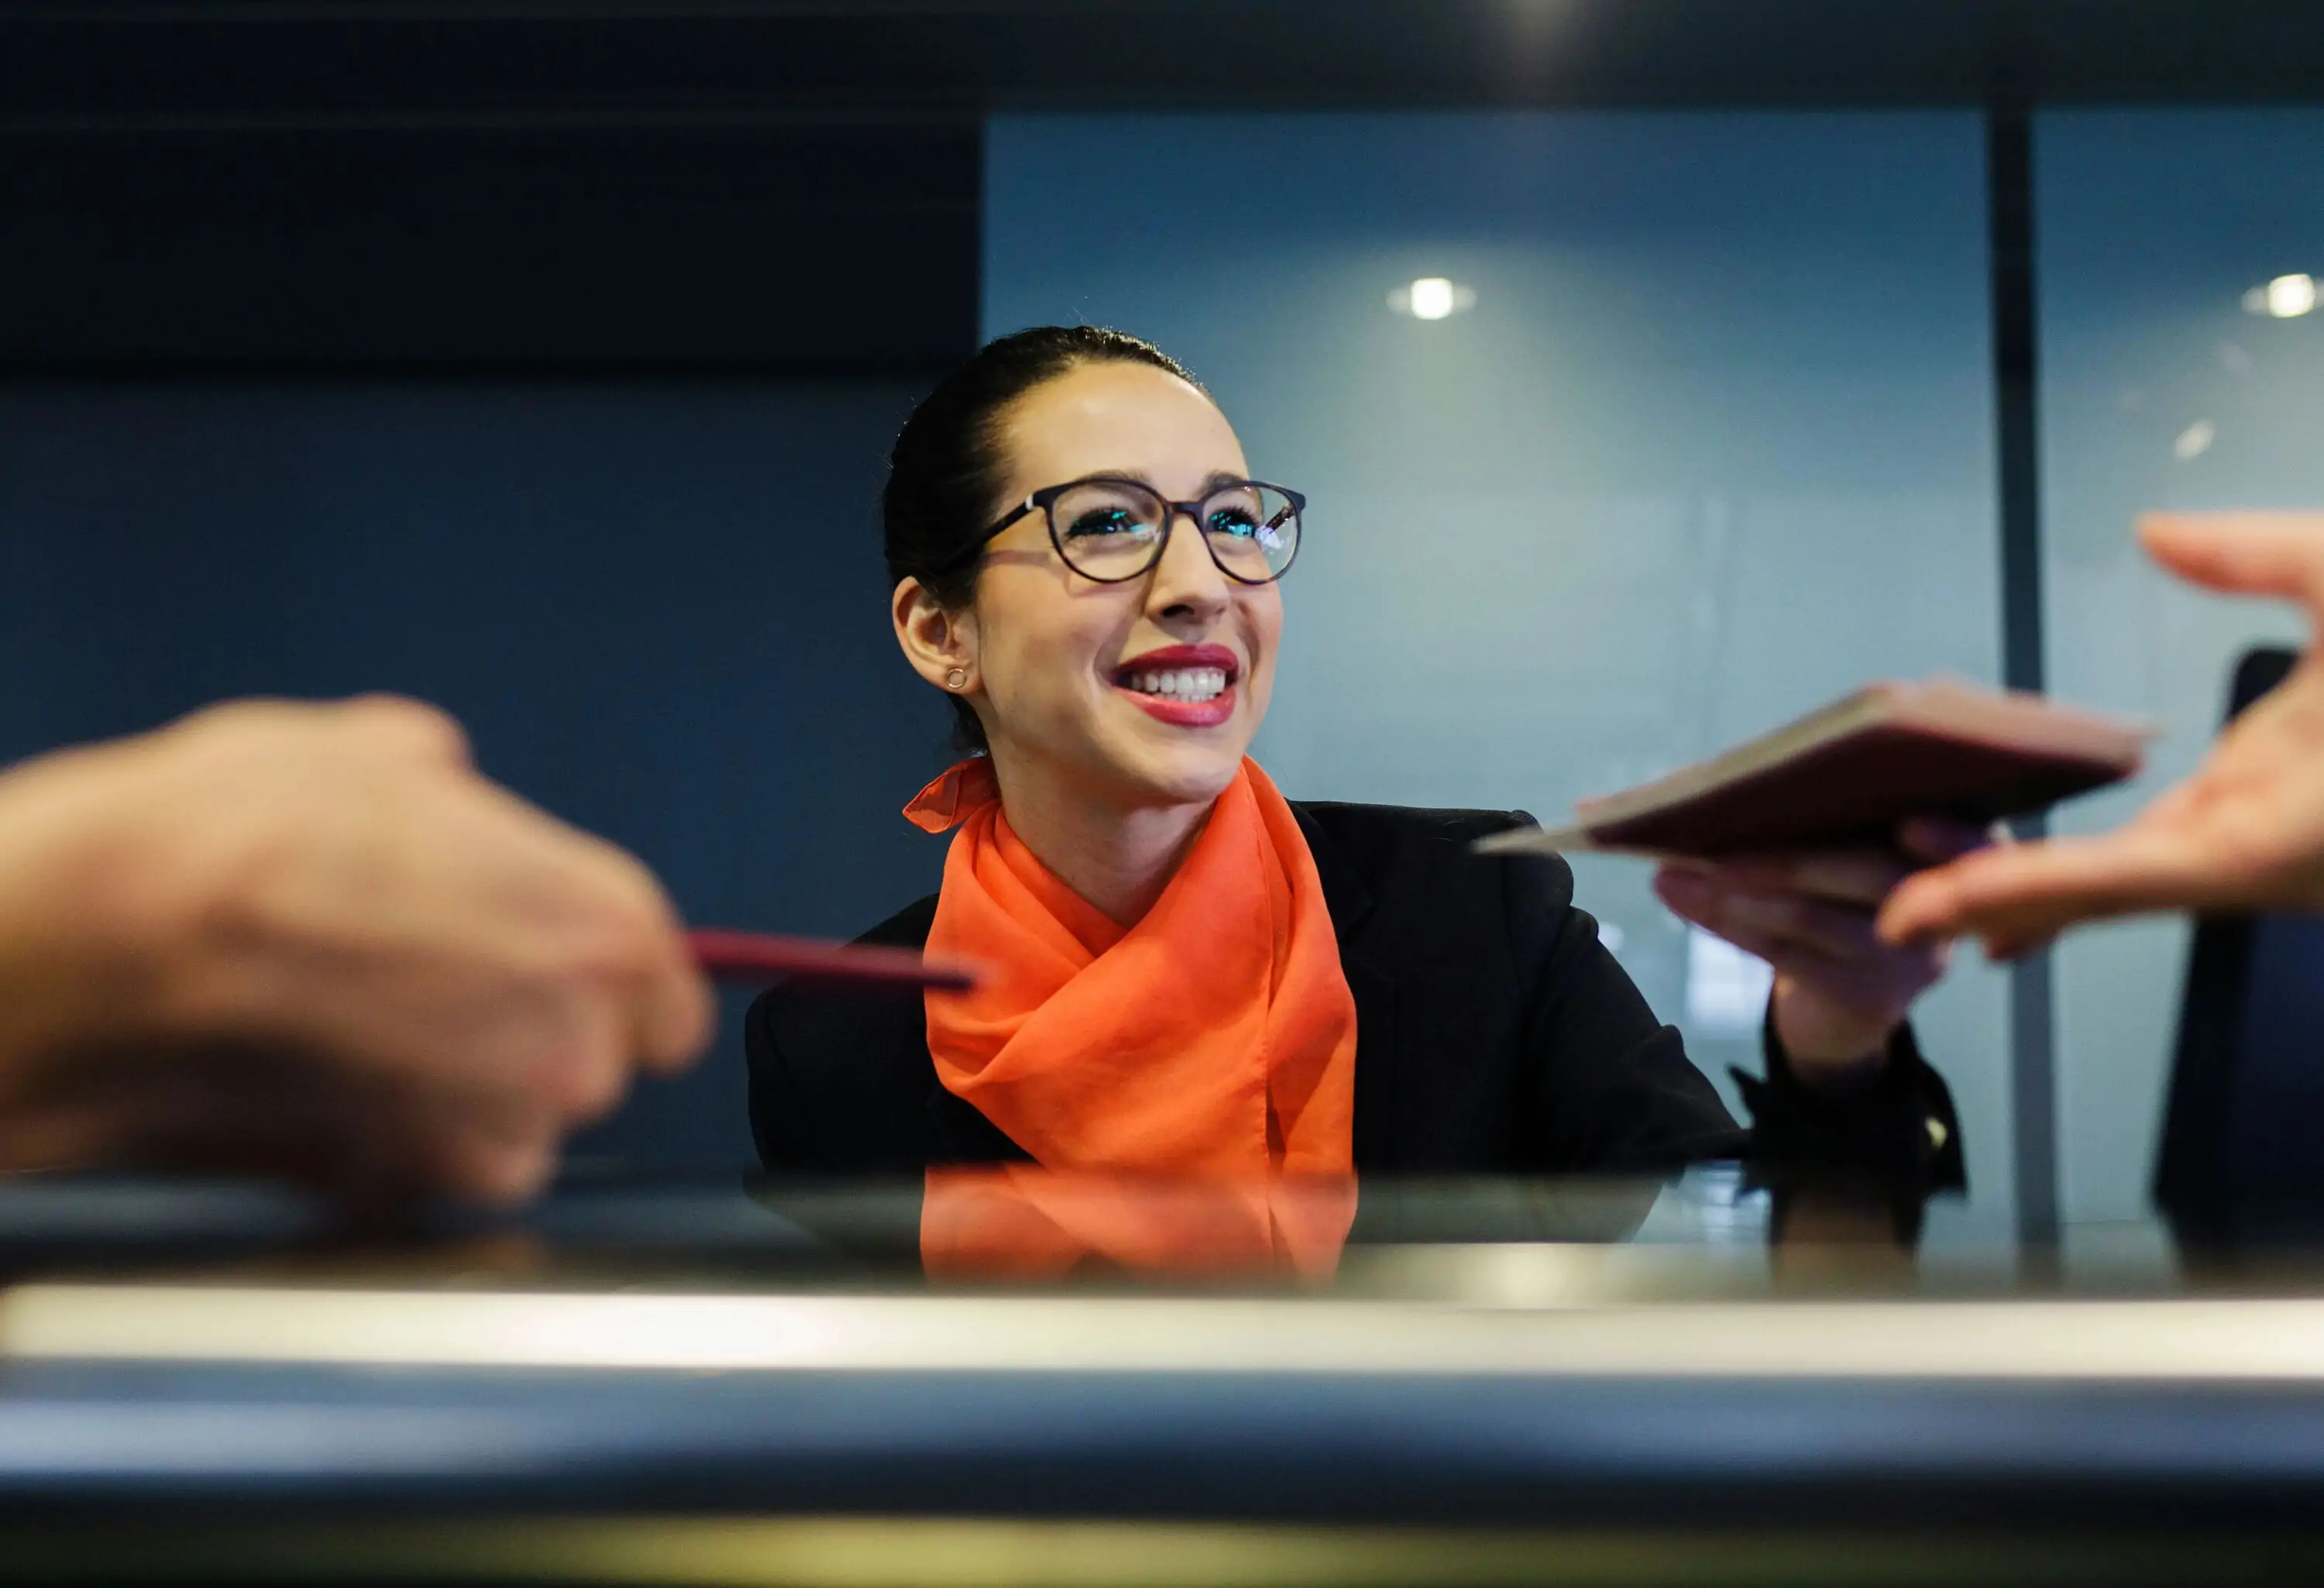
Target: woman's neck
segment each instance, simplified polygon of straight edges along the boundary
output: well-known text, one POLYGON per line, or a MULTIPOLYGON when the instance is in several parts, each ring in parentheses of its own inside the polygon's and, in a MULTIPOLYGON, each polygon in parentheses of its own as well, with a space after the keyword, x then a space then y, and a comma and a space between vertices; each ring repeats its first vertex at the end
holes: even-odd
POLYGON ((1204 823, 1214 801, 1167 806, 1123 806, 1095 798, 1065 780, 1044 774, 1013 757, 994 758, 1010 828, 1036 857, 1081 898, 1125 929, 1140 920, 1167 888, 1204 823))

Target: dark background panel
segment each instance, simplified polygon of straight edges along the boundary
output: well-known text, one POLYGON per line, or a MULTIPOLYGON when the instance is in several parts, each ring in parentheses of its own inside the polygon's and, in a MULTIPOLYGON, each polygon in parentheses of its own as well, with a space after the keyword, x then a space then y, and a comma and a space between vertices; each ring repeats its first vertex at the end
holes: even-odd
MULTIPOLYGON (((973 110, 807 99, 786 106, 743 90, 798 55, 796 38, 714 39, 656 23, 475 27, 415 14, 368 29, 297 5, 227 14, 0 9, 0 759, 147 726, 221 696, 398 690, 441 703, 467 724, 484 769, 552 810, 637 851, 696 921, 831 934, 856 932, 931 886, 942 849, 899 821, 900 804, 939 764, 947 716, 905 670, 887 631, 875 511, 885 452, 909 402, 976 341, 980 121, 973 110)), ((575 1148, 576 1159, 724 1173, 750 1161, 735 997, 709 1058, 685 1081, 652 1086, 575 1148)))
MULTIPOLYGON (((0 762, 54 744, 142 729, 216 697, 252 693, 317 697, 388 688, 440 703, 466 723, 484 769, 558 814, 631 847, 654 867, 694 921, 794 931, 854 933, 934 886, 943 847, 900 820, 901 804, 939 767, 949 714, 898 656, 887 620, 873 505, 885 449, 918 383, 894 380, 691 386, 201 385, 19 386, 0 397, 0 762)), ((711 1060, 686 1082, 653 1087, 582 1150, 663 1167, 738 1168, 750 1159, 738 1035, 733 1011, 711 1060)))

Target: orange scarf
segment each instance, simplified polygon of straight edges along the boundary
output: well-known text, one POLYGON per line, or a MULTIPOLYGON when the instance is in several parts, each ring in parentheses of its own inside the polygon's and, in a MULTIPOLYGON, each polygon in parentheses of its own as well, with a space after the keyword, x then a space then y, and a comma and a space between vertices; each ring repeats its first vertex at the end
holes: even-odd
POLYGON ((1356 1015, 1314 863, 1288 804, 1256 763, 1246 759, 1160 898, 1137 925, 1125 930, 1070 891, 1009 829, 988 762, 966 762, 929 785, 905 813, 930 832, 957 826, 927 952, 975 959, 989 974, 976 991, 927 999, 927 1035, 938 1077, 1047 1168, 1216 1177, 1343 1176, 1351 1173, 1356 1015))

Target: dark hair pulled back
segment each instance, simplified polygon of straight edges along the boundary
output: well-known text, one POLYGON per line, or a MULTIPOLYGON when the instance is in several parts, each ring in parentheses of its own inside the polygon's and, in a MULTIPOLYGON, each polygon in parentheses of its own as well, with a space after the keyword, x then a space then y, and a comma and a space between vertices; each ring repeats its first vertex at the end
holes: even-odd
MULTIPOLYGON (((973 596, 979 565, 963 556, 1003 510, 1006 468, 1000 436, 1010 406, 1038 387, 1083 365, 1111 362, 1144 364, 1200 386, 1187 369, 1150 343, 1115 329, 1087 326, 1044 326, 995 338, 941 381, 908 418, 891 450, 890 473, 882 495, 883 547, 890 586, 914 577, 945 607, 964 606, 973 596)), ((965 699, 948 696, 956 716, 955 743, 965 751, 987 748, 981 725, 965 699)))

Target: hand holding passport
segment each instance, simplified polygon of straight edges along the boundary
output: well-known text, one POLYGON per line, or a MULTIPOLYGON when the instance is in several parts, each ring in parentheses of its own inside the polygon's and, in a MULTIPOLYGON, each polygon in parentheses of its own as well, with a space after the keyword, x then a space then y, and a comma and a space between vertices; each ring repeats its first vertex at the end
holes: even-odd
POLYGON ((1941 941, 1884 941, 1874 919, 1884 900, 1913 872, 1983 845, 1991 823, 2127 777, 2137 768, 2146 734, 2141 727, 2020 694, 2002 694, 1952 681, 1875 684, 1770 733, 1628 791, 1581 803, 1570 826, 1500 834, 1477 845, 1484 853, 1604 850, 1660 857, 1655 891, 1678 917, 1769 962, 1775 971, 1771 1028, 1794 1070, 1858 1066, 1887 1053, 1912 1002, 1941 975, 1948 954, 1941 941))
POLYGON ((1580 802, 1569 826, 1496 835, 1476 845, 1480 853, 1608 851, 1703 859, 1807 851, 1895 848, 1906 821, 1933 815, 1981 827, 2120 780, 2136 772, 2150 730, 2138 724, 2054 704, 2039 697, 1941 679, 1920 683, 1878 682, 1769 733, 1628 790, 1580 802))

